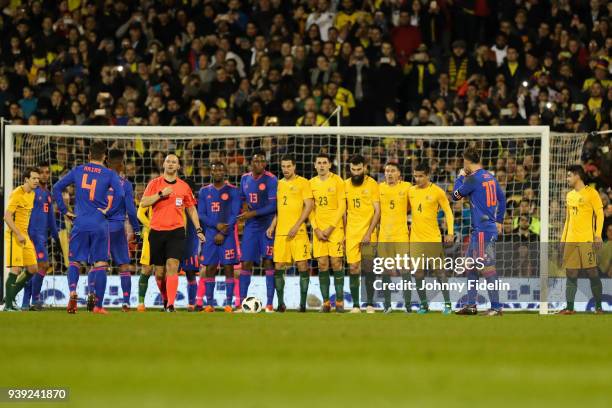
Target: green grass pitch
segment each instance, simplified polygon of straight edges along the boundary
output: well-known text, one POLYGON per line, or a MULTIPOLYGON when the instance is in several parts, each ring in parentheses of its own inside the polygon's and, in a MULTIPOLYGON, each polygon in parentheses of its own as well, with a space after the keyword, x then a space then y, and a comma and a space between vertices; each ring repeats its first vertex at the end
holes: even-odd
POLYGON ((34 313, 0 313, 0 352, 1 358, 0 387, 69 387, 70 397, 67 403, 44 403, 45 407, 271 407, 478 407, 610 407, 612 402, 610 369, 612 365, 612 315, 545 316, 507 313, 503 317, 384 314, 371 315, 292 313, 270 315, 162 313, 153 310, 143 314, 112 312, 106 316, 94 315, 80 310, 76 316, 57 311, 34 313))

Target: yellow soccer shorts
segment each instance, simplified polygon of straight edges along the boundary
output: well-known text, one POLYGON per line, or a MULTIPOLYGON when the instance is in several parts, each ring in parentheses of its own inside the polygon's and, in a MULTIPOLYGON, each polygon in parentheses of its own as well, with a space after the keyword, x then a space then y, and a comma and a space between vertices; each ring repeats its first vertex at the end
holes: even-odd
POLYGON ((143 234, 142 238, 143 242, 141 254, 140 261, 139 261, 141 265, 150 265, 150 250, 148 238, 148 232, 147 232, 143 234))
POLYGON ((6 266, 11 267, 24 267, 33 265, 37 265, 37 260, 35 247, 29 237, 26 236, 26 241, 23 245, 19 243, 16 237, 12 232, 7 230, 5 234, 5 242, 7 250, 6 259, 6 266))
POLYGON ((418 270, 439 270, 443 269, 444 261, 444 250, 441 242, 410 242, 410 256, 412 259, 421 258, 418 270))
POLYGON ((365 257, 373 258, 374 255, 373 250, 375 246, 376 238, 376 233, 373 232, 370 239, 370 243, 362 246, 361 242, 367 230, 359 231, 349 231, 347 228, 346 243, 346 256, 348 265, 360 262, 362 259, 362 255, 365 257))
POLYGON ((306 234, 298 234, 292 240, 285 236, 276 236, 274 241, 273 256, 274 263, 290 263, 307 260, 311 258, 311 247, 309 239, 306 234))
POLYGON ((328 241, 322 241, 317 238, 316 234, 313 233, 313 257, 316 258, 328 256, 331 257, 344 257, 344 228, 337 228, 332 231, 328 241))
POLYGON ((592 242, 583 242, 581 243, 565 243, 564 248, 563 265, 565 269, 589 269, 597 267, 597 261, 595 252, 592 242))

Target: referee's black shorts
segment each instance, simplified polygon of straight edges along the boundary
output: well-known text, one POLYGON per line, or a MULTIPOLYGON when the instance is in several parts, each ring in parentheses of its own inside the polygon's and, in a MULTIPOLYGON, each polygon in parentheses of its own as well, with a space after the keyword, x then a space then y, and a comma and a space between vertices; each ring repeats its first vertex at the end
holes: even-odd
POLYGON ((185 229, 183 227, 172 230, 162 231, 151 229, 148 237, 150 253, 150 265, 165 266, 167 259, 174 259, 181 260, 183 256, 186 239, 185 229))

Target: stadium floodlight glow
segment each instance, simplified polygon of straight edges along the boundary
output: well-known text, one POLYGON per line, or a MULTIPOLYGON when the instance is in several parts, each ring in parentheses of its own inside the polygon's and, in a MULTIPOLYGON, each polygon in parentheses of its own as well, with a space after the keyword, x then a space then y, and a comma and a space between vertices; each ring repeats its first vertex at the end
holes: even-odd
MULTIPOLYGON (((444 170, 440 158, 457 158, 461 156, 462 149, 470 143, 480 147, 488 169, 493 169, 498 158, 528 157, 536 179, 532 180, 532 201, 537 204, 540 224, 540 243, 559 241, 565 212, 566 166, 579 161, 586 134, 552 134, 547 126, 401 127, 168 127, 142 126, 40 126, 10 125, 5 127, 3 177, 6 207, 10 191, 17 185, 20 172, 28 165, 35 165, 42 161, 53 162, 58 148, 62 148, 62 155, 69 155, 81 162, 87 160, 86 154, 77 147, 68 152, 67 146, 78 146, 73 141, 84 139, 99 139, 130 148, 132 154, 152 155, 159 152, 182 149, 185 168, 192 165, 194 174, 198 171, 198 164, 226 154, 238 145, 266 147, 270 143, 276 146, 269 149, 268 164, 279 160, 281 154, 290 153, 297 157, 300 170, 311 171, 315 153, 324 150, 333 157, 335 166, 345 177, 349 155, 356 153, 365 154, 381 162, 397 157, 404 159, 405 167, 410 167, 411 159, 428 157, 437 160, 440 170, 444 170)), ((540 245, 540 313, 548 314, 548 245, 540 245)), ((143 172, 135 175, 136 184, 144 184, 152 174, 143 172)), ((235 160, 243 162, 244 157, 235 160)))

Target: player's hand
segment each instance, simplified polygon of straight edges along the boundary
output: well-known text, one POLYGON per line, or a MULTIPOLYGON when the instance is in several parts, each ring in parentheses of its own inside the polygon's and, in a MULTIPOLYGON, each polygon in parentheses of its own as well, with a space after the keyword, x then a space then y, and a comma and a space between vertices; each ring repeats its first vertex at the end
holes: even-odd
POLYGON ((222 234, 219 233, 215 235, 214 239, 214 243, 217 245, 222 245, 225 239, 225 236, 222 234))
POLYGON ((334 227, 332 226, 330 226, 324 230, 323 233, 325 236, 327 241, 328 240, 331 235, 334 229, 334 227))
POLYGON ((227 234, 228 232, 229 225, 225 223, 218 223, 215 228, 223 234, 227 234))
POLYGON ((367 232, 361 240, 361 244, 369 244, 371 241, 371 234, 368 233, 367 232))
POLYGON ((170 187, 166 187, 161 191, 162 195, 162 198, 165 198, 169 196, 173 191, 174 190, 170 187))
POLYGON ((133 242, 137 244, 138 244, 142 242, 142 235, 141 231, 138 231, 133 233, 133 242))
POLYGON ((274 234, 275 228, 271 227, 269 227, 266 231, 266 236, 270 239, 272 239, 274 234))
POLYGON ((20 232, 16 237, 19 244, 23 246, 26 242, 26 238, 20 232))
POLYGON ((73 220, 77 217, 76 216, 73 212, 69 211, 64 215, 67 217, 71 220, 73 220))
POLYGON ((99 208, 97 208, 102 214, 106 216, 107 212, 108 212, 108 208, 103 209, 99 208))
POLYGON ((595 250, 597 250, 601 249, 602 245, 602 241, 603 242, 601 237, 595 237, 594 240, 594 244, 593 246, 595 250))
POLYGON ((466 174, 466 170, 463 168, 461 168, 459 172, 459 176, 464 176, 465 178, 466 174))
POLYGON ((239 214, 237 218, 240 220, 247 220, 253 218, 257 215, 255 210, 248 210, 250 211, 246 211, 240 214, 239 214))
POLYGON ((200 242, 204 242, 206 241, 204 233, 202 231, 198 231, 200 232, 197 232, 197 236, 200 242))
POLYGON ((327 237, 325 235, 323 231, 322 231, 318 228, 317 228, 314 230, 315 234, 320 241, 327 241, 327 237))
POLYGON ((450 244, 454 242, 454 236, 452 235, 445 235, 444 238, 444 242, 448 244, 450 244))
POLYGON ((503 224, 501 223, 496 223, 497 231, 498 235, 502 235, 503 231, 503 224))
POLYGON ((294 225, 289 231, 287 235, 287 236, 289 239, 293 239, 297 234, 299 230, 299 225, 294 225))

